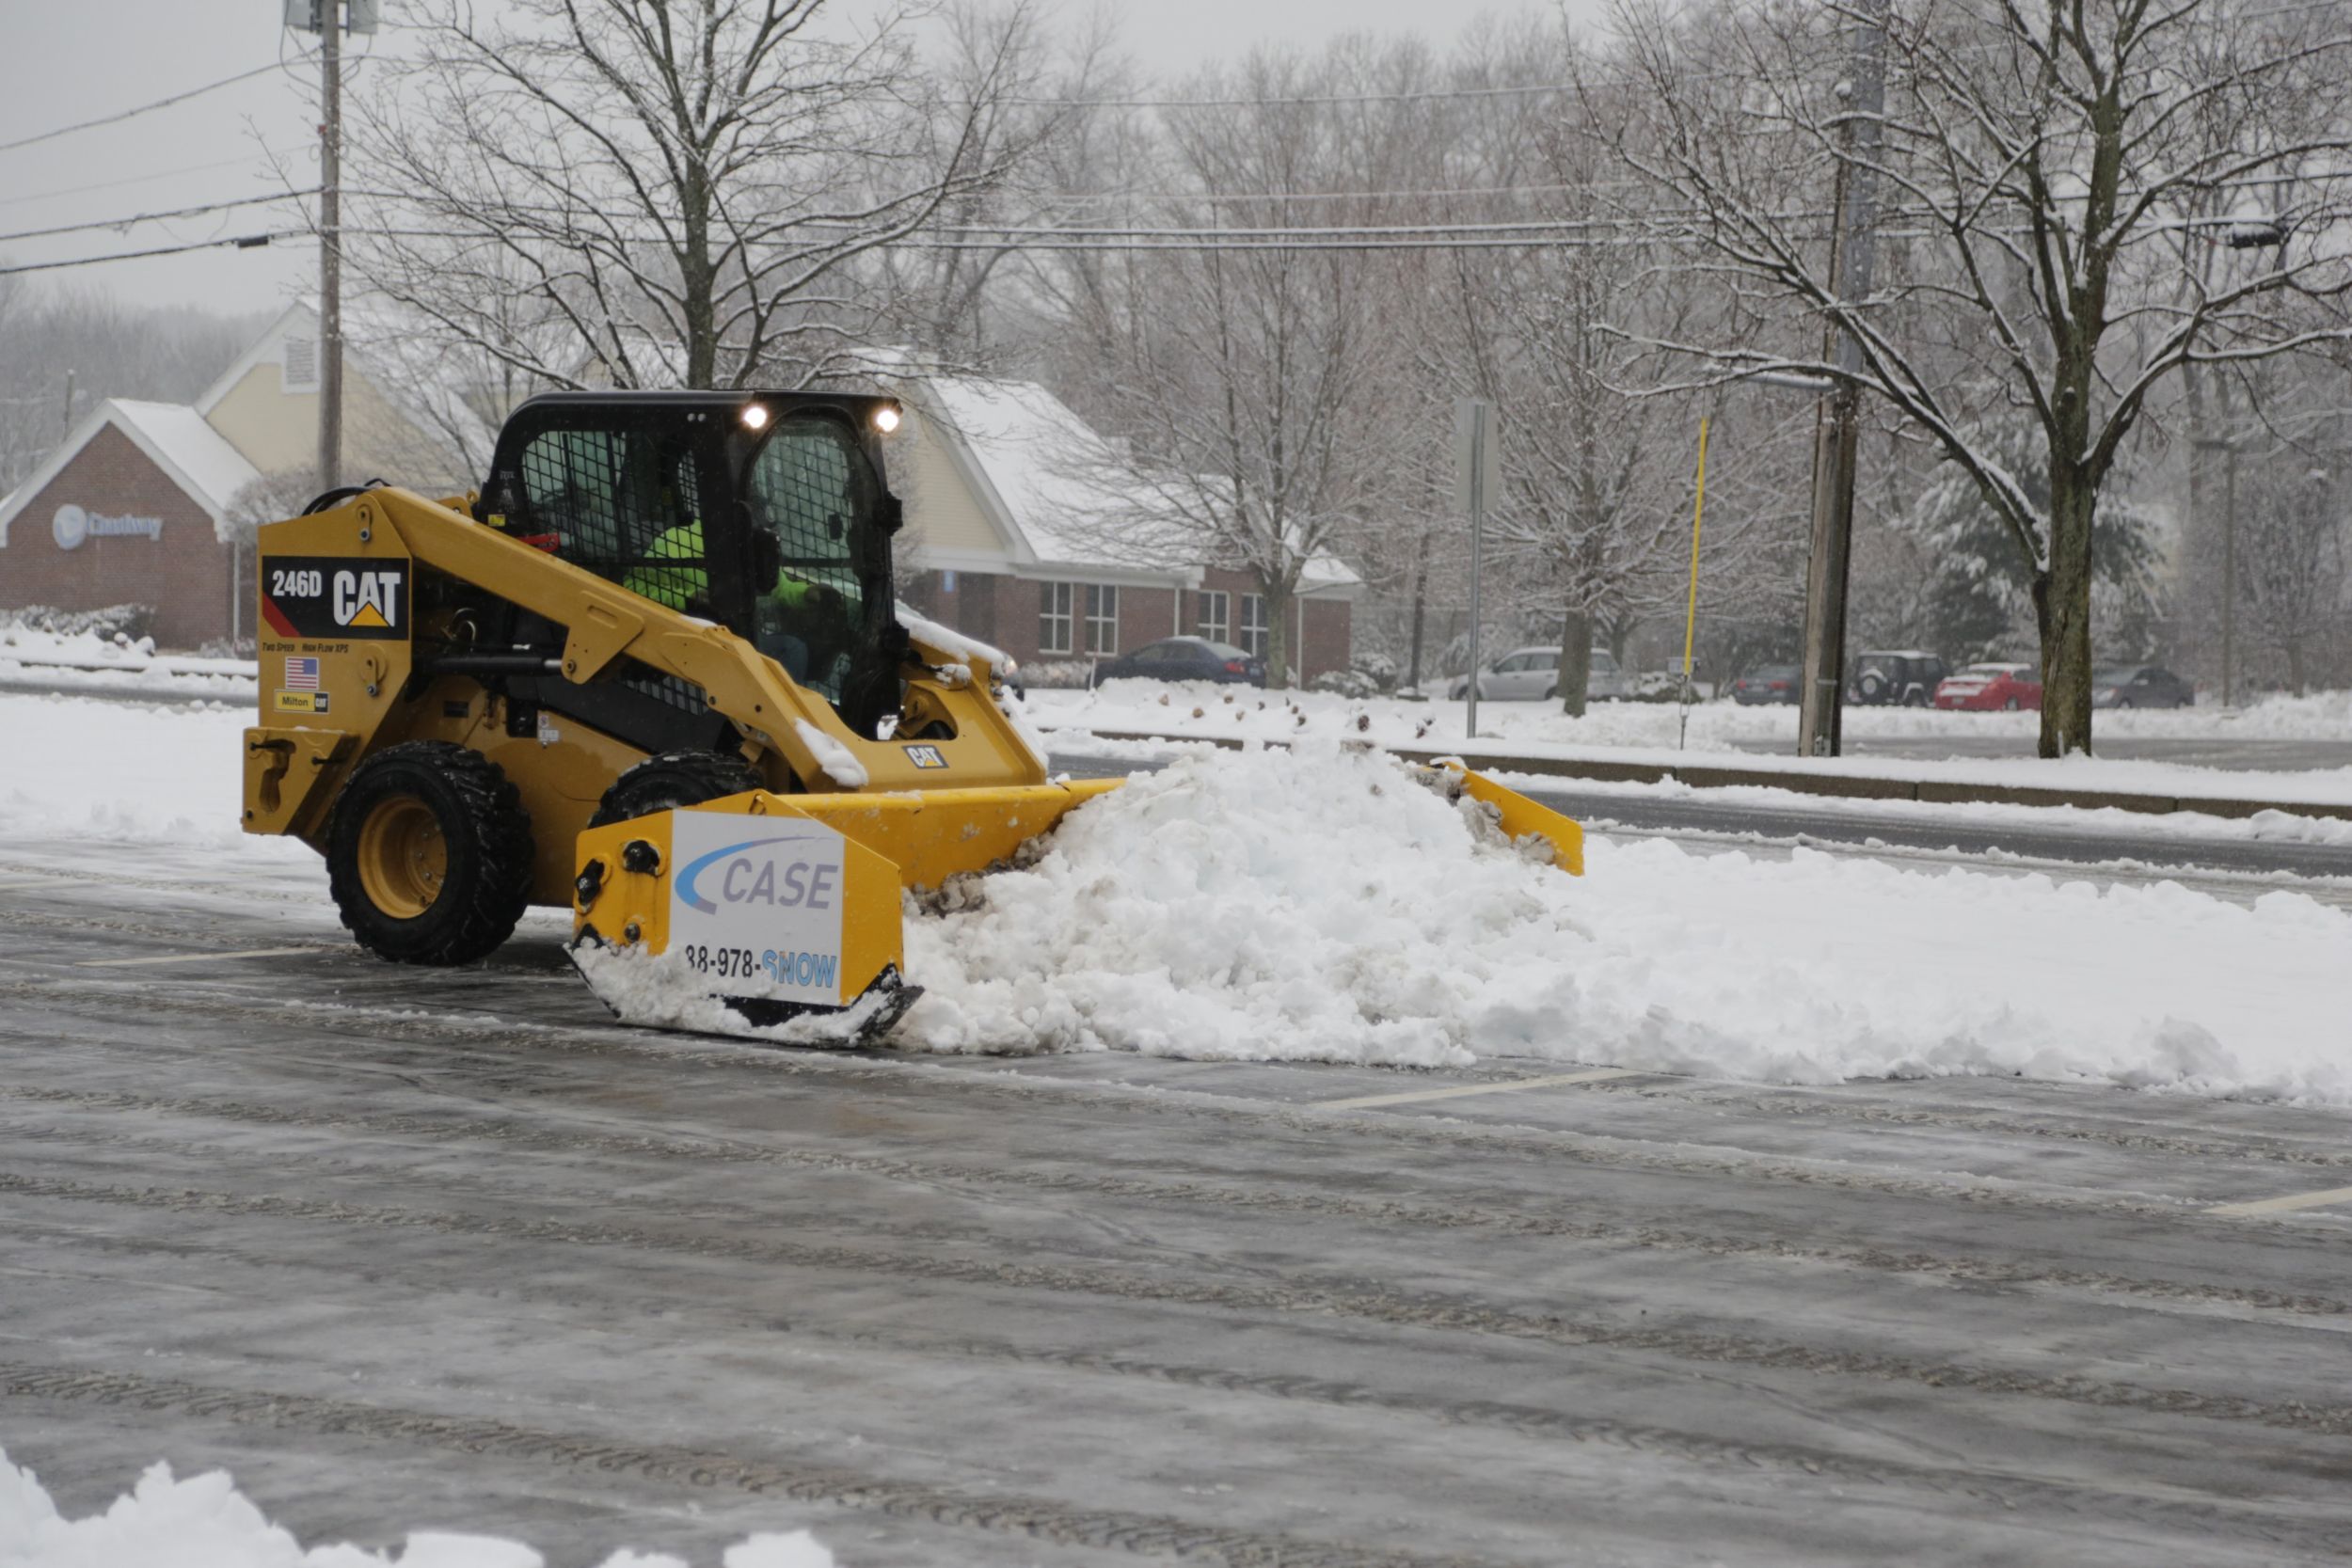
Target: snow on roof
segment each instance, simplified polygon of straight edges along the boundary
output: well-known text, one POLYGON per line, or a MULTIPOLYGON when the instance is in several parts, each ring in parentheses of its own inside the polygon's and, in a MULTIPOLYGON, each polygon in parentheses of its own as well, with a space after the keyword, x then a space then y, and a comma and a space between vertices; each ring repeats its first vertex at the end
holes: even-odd
POLYGON ((241 488, 261 477, 259 471, 191 405, 110 398, 102 402, 46 460, 0 504, 0 548, 5 548, 13 518, 50 484, 103 428, 118 428, 206 512, 225 543, 228 505, 241 488))
POLYGON ((111 404, 136 429, 134 438, 143 434, 167 467, 180 470, 175 476, 214 513, 224 509, 241 488, 261 477, 258 469, 191 405, 117 399, 111 404))
MULTIPOLYGON (((1199 536, 1169 504, 1140 489, 1106 439, 1045 388, 1027 381, 933 375, 923 380, 930 400, 963 442, 1002 505, 1041 562, 1182 571, 1203 563, 1186 557, 1184 543, 1199 536)), ((1306 562, 1299 587, 1305 592, 1345 590, 1362 581, 1343 561, 1319 552, 1306 562)))
POLYGON ((1115 482, 1117 457, 1104 438, 1053 394, 1032 382, 932 375, 924 382, 929 400, 970 451, 1009 518, 1041 562, 1161 570, 1177 564, 1135 534, 1155 520, 1173 523, 1173 516, 1115 482))

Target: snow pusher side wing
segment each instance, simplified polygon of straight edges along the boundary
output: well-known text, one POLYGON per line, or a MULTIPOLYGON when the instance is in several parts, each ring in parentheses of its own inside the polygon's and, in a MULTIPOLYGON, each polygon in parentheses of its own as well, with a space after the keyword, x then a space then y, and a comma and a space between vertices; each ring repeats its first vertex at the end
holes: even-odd
POLYGON ((578 837, 573 958, 593 990, 625 1022, 707 1033, 742 1034, 808 1018, 810 1039, 850 1043, 886 1032, 921 993, 903 977, 901 893, 1001 864, 1076 806, 1124 781, 1102 780, 1064 784, 875 794, 781 795, 754 791, 589 830, 578 837))
POLYGON ((1553 864, 1571 875, 1583 875, 1583 835, 1580 823, 1468 768, 1457 758, 1445 758, 1431 767, 1434 781, 1495 810, 1501 831, 1517 843, 1534 836, 1549 844, 1553 864))

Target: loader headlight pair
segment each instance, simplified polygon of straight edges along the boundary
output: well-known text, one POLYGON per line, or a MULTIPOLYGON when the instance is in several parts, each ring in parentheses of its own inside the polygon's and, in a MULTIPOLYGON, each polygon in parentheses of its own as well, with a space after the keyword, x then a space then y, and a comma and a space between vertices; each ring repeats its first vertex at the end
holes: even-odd
MULTIPOLYGON (((877 431, 885 435, 895 432, 902 421, 902 413, 895 404, 883 404, 874 410, 872 420, 877 431)), ((765 429, 771 419, 770 411, 763 405, 752 403, 743 408, 739 417, 746 429, 755 432, 765 429)))

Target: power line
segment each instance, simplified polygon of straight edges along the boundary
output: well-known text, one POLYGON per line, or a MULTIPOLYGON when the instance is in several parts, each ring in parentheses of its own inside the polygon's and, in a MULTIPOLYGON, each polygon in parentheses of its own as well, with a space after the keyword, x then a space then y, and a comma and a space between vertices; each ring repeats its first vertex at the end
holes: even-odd
POLYGON ((133 251, 56 261, 12 264, 0 267, 0 277, 99 264, 109 262, 170 255, 213 248, 258 248, 266 246, 276 240, 300 237, 310 232, 302 229, 227 237, 133 251))
POLYGON ((57 128, 0 145, 1 153, 81 131, 121 121, 197 97, 281 69, 276 61, 213 83, 150 103, 96 119, 57 128))
POLYGON ((94 230, 122 229, 137 225, 199 215, 239 208, 304 198, 319 194, 316 187, 227 200, 173 210, 144 214, 119 218, 56 226, 51 228, 0 234, 0 244, 94 230))
POLYGON ((300 150, 288 148, 273 149, 265 147, 256 155, 246 155, 102 182, 79 182, 70 186, 0 198, 0 207, 19 205, 28 202, 151 182, 182 175, 233 166, 249 166, 254 156, 272 158, 288 156, 300 150))

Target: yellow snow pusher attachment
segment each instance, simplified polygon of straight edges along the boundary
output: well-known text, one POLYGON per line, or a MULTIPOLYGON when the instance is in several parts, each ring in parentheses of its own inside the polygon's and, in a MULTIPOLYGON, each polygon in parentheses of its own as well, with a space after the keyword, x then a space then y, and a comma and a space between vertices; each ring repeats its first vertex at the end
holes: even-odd
MULTIPOLYGON (((260 723, 245 732, 245 829, 299 837, 324 854, 341 917, 362 945, 390 960, 453 966, 487 957, 532 903, 574 910, 573 958, 598 996, 631 1022, 741 1034, 809 1015, 826 1038, 867 1037, 889 1027, 919 992, 902 974, 900 895, 998 865, 1114 781, 1055 784, 1001 700, 995 654, 900 610, 892 583, 891 543, 902 515, 882 478, 903 411, 892 399, 815 393, 553 393, 520 404, 502 428, 482 493, 440 501, 385 485, 336 490, 259 534, 260 723)), ((1487 804, 1513 837, 1542 836, 1564 869, 1581 869, 1577 825, 1479 776, 1454 769, 1432 780, 1487 804)))

